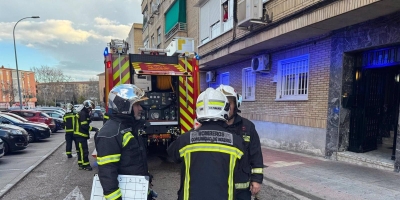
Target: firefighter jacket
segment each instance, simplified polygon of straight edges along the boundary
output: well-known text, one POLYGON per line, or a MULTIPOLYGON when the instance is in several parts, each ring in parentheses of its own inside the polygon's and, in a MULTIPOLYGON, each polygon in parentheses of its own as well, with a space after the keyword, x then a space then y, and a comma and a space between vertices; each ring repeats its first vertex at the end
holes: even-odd
POLYGON ((226 126, 228 130, 235 133, 243 138, 245 142, 245 149, 243 158, 239 161, 239 169, 235 176, 235 185, 236 189, 245 189, 249 188, 250 182, 256 182, 261 184, 263 180, 263 158, 261 149, 260 140, 254 124, 249 120, 238 115, 236 115, 233 124, 226 126))
POLYGON ((66 113, 63 118, 64 123, 65 127, 66 128, 64 128, 67 134, 69 133, 73 133, 74 131, 75 118, 75 114, 71 112, 70 113, 66 113))
POLYGON ((84 107, 78 114, 76 114, 75 124, 74 137, 79 137, 88 139, 90 138, 90 134, 89 132, 93 130, 93 131, 97 131, 98 129, 89 125, 91 123, 90 119, 90 115, 84 107))
POLYGON ((145 121, 141 120, 135 120, 133 116, 118 114, 110 114, 110 118, 100 130, 95 138, 95 143, 97 152, 98 174, 104 193, 106 199, 109 200, 120 199, 122 194, 118 186, 119 184, 117 177, 119 175, 138 175, 149 176, 148 171, 146 151, 144 141, 141 136, 142 131, 145 127, 145 121))
POLYGON ((222 126, 226 123, 222 121, 213 121, 211 122, 204 122, 200 128, 196 130, 192 130, 180 136, 171 144, 167 150, 169 155, 174 161, 178 163, 183 161, 181 170, 181 184, 178 196, 179 200, 232 200, 234 199, 234 173, 237 166, 237 160, 241 158, 243 154, 243 139, 235 134, 229 132, 222 126))

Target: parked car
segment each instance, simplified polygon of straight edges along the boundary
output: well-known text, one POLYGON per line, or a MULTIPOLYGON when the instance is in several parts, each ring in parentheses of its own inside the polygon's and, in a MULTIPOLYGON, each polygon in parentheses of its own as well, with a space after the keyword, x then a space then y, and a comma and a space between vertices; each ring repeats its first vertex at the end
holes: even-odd
POLYGON ((90 120, 94 121, 97 120, 103 120, 103 114, 101 110, 99 109, 93 109, 90 116, 90 120))
POLYGON ((50 117, 55 118, 61 118, 62 120, 63 116, 63 115, 58 112, 50 111, 44 110, 46 111, 41 111, 49 115, 50 117))
POLYGON ((16 114, 7 112, 1 112, 1 114, 9 115, 10 116, 18 119, 24 122, 28 122, 38 124, 42 126, 44 126, 48 127, 48 125, 44 123, 40 122, 34 122, 27 120, 27 119, 20 116, 16 114))
POLYGON ((46 112, 54 112, 60 114, 62 116, 64 116, 66 112, 62 110, 52 109, 43 108, 40 108, 36 109, 37 111, 46 112))
POLYGON ((14 125, 8 124, 0 124, 0 137, 2 141, 3 139, 4 145, 3 144, 4 148, 4 155, 7 155, 8 153, 16 151, 25 149, 28 146, 29 142, 29 137, 27 131, 20 127, 14 125))
POLYGON ((4 156, 4 143, 0 137, 0 158, 4 156))
POLYGON ((17 126, 22 128, 26 130, 29 136, 29 143, 34 142, 41 139, 49 138, 51 133, 51 129, 46 125, 46 126, 41 125, 30 122, 24 122, 18 119, 5 114, 0 114, 0 124, 9 124, 17 126))
POLYGON ((50 116, 45 113, 40 111, 28 110, 13 110, 15 111, 10 111, 10 113, 13 113, 25 118, 30 121, 35 122, 40 122, 44 123, 48 125, 52 132, 56 132, 57 130, 57 128, 54 120, 50 116))

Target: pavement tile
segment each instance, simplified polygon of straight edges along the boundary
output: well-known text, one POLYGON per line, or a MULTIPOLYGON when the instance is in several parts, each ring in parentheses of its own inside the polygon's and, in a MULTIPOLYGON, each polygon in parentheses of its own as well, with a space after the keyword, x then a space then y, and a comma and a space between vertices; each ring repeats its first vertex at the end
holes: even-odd
POLYGON ((264 176, 268 178, 281 183, 289 188, 294 188, 314 196, 325 199, 394 199, 398 199, 400 191, 398 188, 400 184, 400 176, 398 173, 382 170, 336 161, 303 155, 296 153, 289 152, 281 150, 278 150, 262 147, 264 164, 268 166, 264 172, 264 176))

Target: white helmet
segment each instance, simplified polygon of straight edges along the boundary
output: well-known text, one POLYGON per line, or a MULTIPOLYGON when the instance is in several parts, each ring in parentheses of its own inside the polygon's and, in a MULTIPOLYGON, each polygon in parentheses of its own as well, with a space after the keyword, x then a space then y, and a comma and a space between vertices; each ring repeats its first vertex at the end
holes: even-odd
POLYGON ((66 106, 66 112, 68 113, 73 112, 73 108, 74 108, 72 104, 71 103, 67 103, 66 106))
POLYGON ((230 96, 235 98, 235 100, 237 108, 240 108, 240 106, 242 102, 242 96, 236 92, 236 91, 233 87, 226 85, 221 84, 217 89, 216 87, 216 90, 221 91, 225 96, 230 97, 230 96))
POLYGON ((227 121, 229 113, 230 105, 229 107, 229 102, 227 98, 223 93, 212 88, 207 88, 206 90, 199 95, 197 99, 196 106, 197 121, 201 122, 213 120, 214 121, 218 120, 227 121))

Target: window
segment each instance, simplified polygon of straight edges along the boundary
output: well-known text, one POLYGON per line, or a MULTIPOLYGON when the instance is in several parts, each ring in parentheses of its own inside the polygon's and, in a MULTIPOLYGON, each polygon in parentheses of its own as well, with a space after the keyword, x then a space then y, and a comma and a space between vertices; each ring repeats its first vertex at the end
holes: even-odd
POLYGON ((148 38, 146 38, 143 44, 144 44, 144 48, 149 48, 149 43, 148 45, 149 41, 148 38))
POLYGON ((308 100, 309 70, 309 55, 305 55, 297 57, 279 61, 278 66, 278 83, 277 87, 276 100, 308 100))
POLYGON ((22 115, 24 117, 33 117, 36 115, 33 113, 27 112, 23 112, 22 115))
POLYGON ((146 5, 145 10, 144 8, 142 15, 143 13, 143 31, 146 29, 148 20, 148 9, 146 5))
POLYGON ((255 100, 255 83, 256 77, 255 73, 252 72, 252 68, 250 67, 248 68, 244 68, 242 71, 242 97, 244 101, 248 101, 255 100))
POLYGON ((222 73, 221 75, 220 84, 227 85, 229 85, 230 81, 229 80, 229 72, 225 72, 227 73, 222 73))
POLYGON ((161 28, 160 26, 157 30, 157 45, 161 44, 161 28))
POLYGON ((151 37, 151 44, 154 49, 156 47, 154 33, 151 37))

